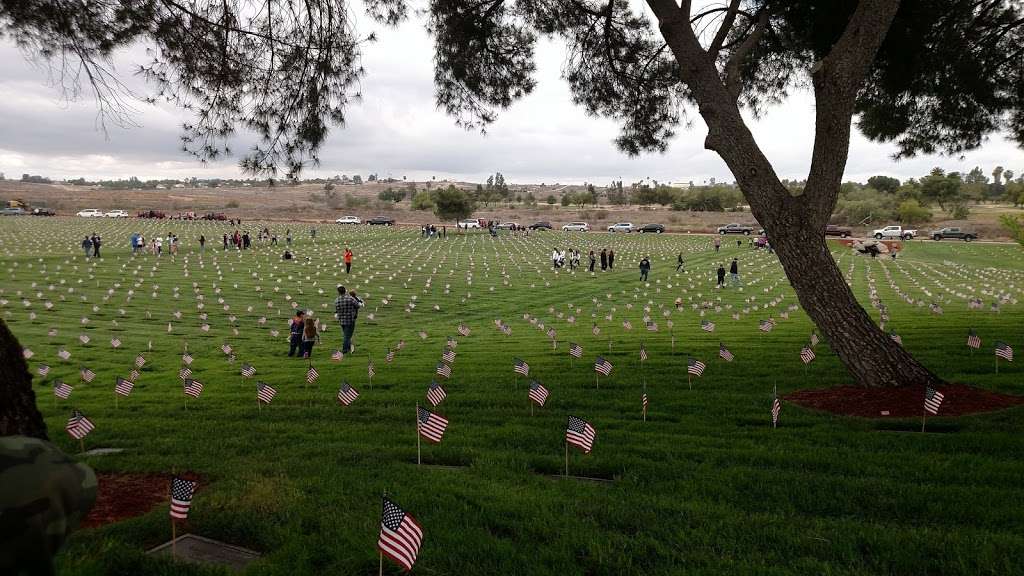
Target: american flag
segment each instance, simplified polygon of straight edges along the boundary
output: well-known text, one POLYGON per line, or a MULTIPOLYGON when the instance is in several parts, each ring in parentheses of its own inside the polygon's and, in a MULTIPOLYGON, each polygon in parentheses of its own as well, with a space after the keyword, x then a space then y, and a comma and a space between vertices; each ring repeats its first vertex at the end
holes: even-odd
POLYGON ((719 357, 723 359, 728 362, 733 362, 734 356, 724 345, 720 343, 719 357))
POLYGON ((772 423, 774 427, 777 424, 781 410, 781 403, 780 399, 776 396, 773 400, 773 402, 771 411, 772 423))
POLYGON ((647 323, 646 321, 646 327, 648 331, 657 332, 658 330, 658 324, 652 321, 648 321, 647 323))
POLYGON ((551 339, 555 339, 557 335, 555 328, 551 328, 547 331, 546 335, 551 339))
POLYGON ((448 424, 448 420, 419 406, 418 409, 418 433, 425 439, 434 443, 440 443, 448 424))
POLYGON ((399 506, 388 499, 384 497, 380 533, 378 541, 378 548, 382 553, 402 567, 405 571, 411 571, 416 561, 423 536, 423 529, 412 516, 404 512, 399 506))
POLYGON ((549 392, 540 382, 533 380, 530 384, 528 395, 529 399, 539 406, 543 407, 549 394, 549 392))
POLYGON ((513 371, 518 374, 525 376, 529 376, 529 364, 519 358, 514 359, 513 371))
POLYGON ((981 342, 980 338, 977 334, 973 328, 969 330, 967 338, 967 346, 971 348, 976 349, 980 348, 981 342))
POLYGON ((277 392, 273 387, 261 381, 257 383, 257 397, 259 401, 269 404, 277 394, 277 392))
POLYGON ((712 321, 704 320, 701 323, 701 329, 707 332, 713 332, 715 329, 715 325, 712 321))
POLYGON ((60 359, 65 361, 69 359, 71 355, 71 353, 65 349, 61 348, 58 352, 57 354, 60 359))
POLYGON ((203 385, 200 381, 192 379, 185 379, 183 385, 183 389, 185 394, 194 398, 198 398, 203 390, 203 385))
POLYGON ((643 393, 642 394, 642 410, 644 414, 646 414, 649 402, 647 393, 645 392, 643 393))
POLYGON ((87 368, 83 367, 80 371, 80 376, 83 381, 89 384, 96 376, 94 372, 87 368))
POLYGON ((24 348, 22 354, 23 352, 23 358, 27 360, 32 358, 34 356, 34 352, 30 349, 26 348, 24 348))
POLYGON ((248 378, 253 377, 256 373, 256 369, 251 365, 246 363, 241 366, 240 373, 243 377, 248 378))
POLYGON ((170 517, 174 519, 186 519, 190 510, 191 503, 196 486, 196 482, 175 477, 172 480, 171 491, 170 517))
POLYGON ((446 397, 446 393, 442 386, 436 382, 432 382, 428 389, 426 397, 429 402, 435 407, 443 401, 446 397))
POLYGON ((37 369, 38 373, 41 377, 46 377, 50 370, 50 368, 48 365, 42 364, 44 365, 40 365, 37 369))
POLYGON ((132 382, 133 382, 137 381, 140 375, 140 374, 137 370, 133 369, 129 372, 129 376, 128 379, 132 382))
POLYGON ((319 377, 319 373, 313 366, 309 366, 306 376, 307 383, 313 384, 319 377))
POLYGON ((596 431, 588 422, 573 416, 569 416, 566 431, 566 442, 579 448, 585 453, 590 453, 596 435, 596 431))
POLYGON ((131 392, 133 390, 134 384, 132 381, 124 379, 119 377, 116 381, 115 388, 115 392, 119 395, 124 396, 128 396, 131 392))
POLYGON ((77 408, 73 412, 66 425, 65 430, 75 439, 81 439, 88 435, 94 428, 93 423, 84 416, 77 408))
POLYGON ((455 361, 456 355, 455 351, 449 348, 444 351, 442 355, 442 360, 447 363, 451 364, 455 361))
POLYGON ((470 332, 470 328, 466 325, 464 324, 460 324, 458 328, 458 331, 461 336, 465 337, 469 336, 470 332))
POLYGON ((436 366, 435 374, 436 374, 445 378, 450 378, 452 372, 451 367, 443 362, 439 362, 436 366))
POLYGON ((111 339, 110 343, 113 348, 117 348, 121 346, 121 340, 115 337, 111 339))
POLYGON ((385 355, 385 359, 386 363, 390 363, 394 360, 395 356, 395 354, 394 350, 390 349, 388 349, 385 355))
POLYGON ((368 362, 367 369, 368 377, 372 379, 372 378, 375 374, 375 368, 374 364, 371 359, 368 362))
POLYGON ((570 343, 569 348, 569 354, 576 358, 581 358, 583 353, 582 347, 575 343, 570 343))
POLYGON ((185 353, 182 357, 182 362, 186 365, 191 365, 194 359, 189 353, 185 353))
POLYGON ((592 328, 592 332, 594 336, 595 336, 599 335, 600 331, 600 329, 595 323, 592 328))
POLYGON ((222 352, 226 355, 230 355, 232 352, 232 347, 226 343, 221 346, 221 348, 222 352))
POLYGON ((331 359, 336 362, 342 361, 344 357, 343 353, 339 350, 335 350, 331 355, 331 359))
POLYGON ((692 357, 688 359, 687 366, 687 372, 691 375, 702 376, 703 372, 706 368, 706 364, 692 357))
POLYGON ((811 335, 810 336, 810 343, 812 347, 817 345, 818 344, 820 340, 816 332, 812 331, 811 335))
POLYGON ((800 352, 800 357, 804 364, 808 364, 815 359, 815 354, 812 349, 808 346, 804 346, 800 352))
POLYGON ((594 363, 594 367, 595 371, 605 376, 609 376, 613 368, 612 364, 601 356, 598 356, 594 363))
POLYGON ((179 378, 183 380, 188 380, 192 375, 191 369, 187 367, 184 367, 179 370, 179 378))
POLYGON ((83 344, 88 344, 91 340, 89 336, 85 334, 81 334, 79 337, 80 342, 83 344))
POLYGON ((639 353, 640 361, 642 362, 647 360, 648 359, 648 355, 644 346, 642 345, 641 345, 639 353))
POLYGON ((759 325, 759 329, 764 332, 769 332, 773 329, 775 324, 773 320, 769 319, 770 320, 764 320, 760 321, 759 325))
POLYGON ((146 361, 144 357, 141 354, 136 357, 135 362, 135 366, 139 368, 143 367, 146 361))
POLYGON ((346 382, 343 382, 340 387, 337 396, 338 401, 345 406, 349 406, 357 399, 359 395, 358 391, 346 382))
POLYGON ((1013 351, 1012 347, 1008 344, 1002 341, 997 341, 995 345, 994 351, 996 356, 1012 362, 1013 358, 1013 351))
POLYGON ((940 406, 944 398, 943 394, 930 387, 927 387, 925 393, 924 407, 927 412, 931 414, 937 414, 940 406))
POLYGON ((73 389, 73 388, 62 381, 58 380, 54 386, 54 393, 56 397, 63 399, 67 399, 70 395, 73 389))
POLYGON ((631 322, 627 320, 623 321, 622 326, 625 330, 631 330, 632 328, 631 322))

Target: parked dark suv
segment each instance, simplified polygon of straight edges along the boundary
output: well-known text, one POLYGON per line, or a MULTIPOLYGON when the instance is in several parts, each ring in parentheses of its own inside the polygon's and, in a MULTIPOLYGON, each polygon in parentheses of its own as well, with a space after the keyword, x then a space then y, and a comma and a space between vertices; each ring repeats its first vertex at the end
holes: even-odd
POLYGON ((371 225, 375 225, 392 226, 395 224, 395 219, 384 216, 378 216, 367 220, 367 224, 371 225))
POLYGON ((825 233, 826 236, 840 236, 841 238, 845 238, 849 237, 852 233, 852 228, 840 226, 836 225, 830 224, 826 226, 825 233))
POLYGON ((968 242, 977 239, 978 235, 974 232, 955 227, 949 227, 931 232, 930 236, 936 241, 946 239, 961 239, 968 242))
POLYGON ((540 221, 532 224, 528 227, 531 230, 551 230, 552 226, 550 222, 546 221, 540 221))

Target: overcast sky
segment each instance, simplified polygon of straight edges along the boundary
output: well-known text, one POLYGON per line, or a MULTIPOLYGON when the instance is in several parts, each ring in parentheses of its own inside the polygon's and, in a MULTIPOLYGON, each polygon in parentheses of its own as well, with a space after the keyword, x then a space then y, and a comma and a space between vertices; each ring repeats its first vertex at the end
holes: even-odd
MULTIPOLYGON (((397 29, 380 30, 378 42, 365 48, 363 60, 367 73, 362 83, 363 101, 348 109, 348 127, 334 130, 321 154, 322 166, 304 175, 371 174, 423 180, 432 176, 477 181, 498 170, 512 183, 605 183, 618 178, 628 183, 647 177, 666 182, 733 181, 732 176, 717 155, 703 149, 704 123, 691 111, 692 126, 681 129, 666 153, 630 158, 615 150, 616 125, 608 120, 590 118, 571 103, 567 87, 559 78, 563 52, 559 44, 543 41, 538 51, 538 86, 534 93, 503 113, 486 135, 461 130, 433 104, 432 40, 423 30, 422 21, 415 18, 397 29)), ((0 170, 9 178, 31 173, 57 178, 139 178, 241 177, 234 160, 204 166, 178 150, 179 125, 188 118, 172 108, 141 105, 132 128, 109 127, 106 135, 98 129, 95 104, 88 99, 67 103, 47 81, 45 73, 29 64, 16 48, 0 39, 0 170)), ((988 173, 998 164, 1024 175, 1024 153, 998 135, 963 159, 931 156, 893 162, 891 146, 871 143, 858 134, 854 137, 845 178, 862 181, 877 173, 905 178, 921 176, 936 165, 963 172, 978 164, 988 173)), ((803 179, 807 173, 813 134, 813 101, 809 94, 799 93, 752 125, 752 130, 781 177, 803 179)), ((125 54, 118 58, 118 69, 128 74, 137 55, 125 54)))

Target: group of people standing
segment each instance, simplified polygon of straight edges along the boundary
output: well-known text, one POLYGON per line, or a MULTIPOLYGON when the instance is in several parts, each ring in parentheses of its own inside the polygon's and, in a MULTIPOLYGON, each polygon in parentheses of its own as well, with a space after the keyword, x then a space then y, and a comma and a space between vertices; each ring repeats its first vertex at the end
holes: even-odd
POLYGON ((561 250, 557 248, 554 248, 551 256, 553 269, 564 268, 567 264, 571 271, 580 266, 580 255, 579 251, 575 249, 561 250))
POLYGON ((97 234, 94 233, 90 236, 86 236, 82 242, 81 245, 86 258, 91 256, 97 258, 101 258, 100 250, 102 243, 101 237, 97 234))
MULTIPOLYGON (((345 286, 339 285, 337 289, 338 295, 334 302, 335 308, 335 315, 339 323, 343 338, 341 352, 345 354, 353 353, 355 348, 352 342, 359 310, 365 305, 364 301, 357 296, 356 292, 347 290, 345 286)), ((320 330, 316 320, 300 309, 295 314, 290 324, 289 347, 288 357, 310 358, 316 343, 320 342, 320 330)))

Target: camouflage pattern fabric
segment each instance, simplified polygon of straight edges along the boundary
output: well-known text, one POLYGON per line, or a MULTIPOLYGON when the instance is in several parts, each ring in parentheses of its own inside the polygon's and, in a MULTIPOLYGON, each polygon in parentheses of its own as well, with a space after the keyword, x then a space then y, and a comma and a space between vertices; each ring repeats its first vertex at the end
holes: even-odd
POLYGON ((21 436, 0 437, 0 575, 53 574, 52 559, 67 538, 95 503, 97 492, 97 480, 93 471, 84 464, 76 462, 47 441, 21 436))

